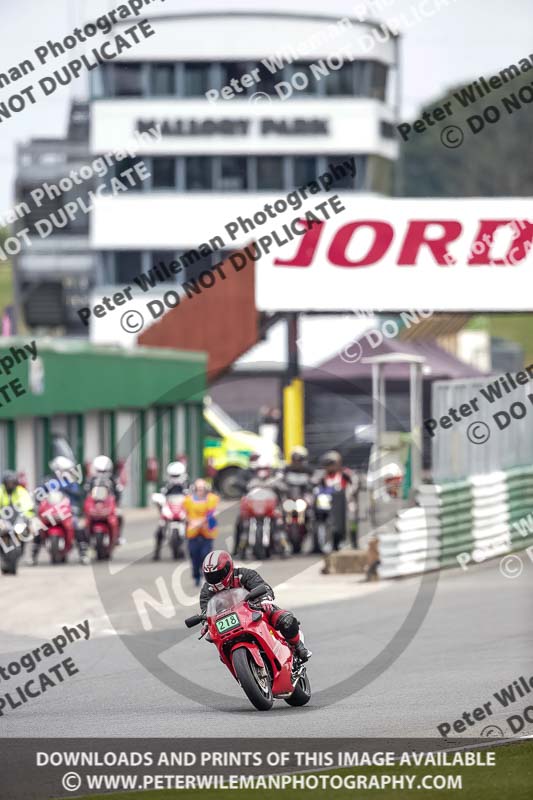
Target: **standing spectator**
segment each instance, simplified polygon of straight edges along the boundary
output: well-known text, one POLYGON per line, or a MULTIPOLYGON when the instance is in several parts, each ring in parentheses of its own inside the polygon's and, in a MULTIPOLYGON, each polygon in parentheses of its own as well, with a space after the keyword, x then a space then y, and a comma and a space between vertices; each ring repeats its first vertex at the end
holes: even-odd
POLYGON ((213 541, 218 537, 218 525, 215 515, 215 510, 219 502, 219 496, 209 491, 205 480, 197 479, 193 485, 191 493, 184 498, 184 505, 187 515, 187 537, 192 566, 192 573, 196 586, 200 586, 201 576, 201 568, 204 558, 213 548, 213 541))

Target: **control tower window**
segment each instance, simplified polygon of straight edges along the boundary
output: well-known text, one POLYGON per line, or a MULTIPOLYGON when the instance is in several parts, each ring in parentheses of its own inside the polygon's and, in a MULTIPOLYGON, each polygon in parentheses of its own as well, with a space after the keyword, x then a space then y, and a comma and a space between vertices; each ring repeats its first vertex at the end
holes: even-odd
POLYGON ((274 156, 257 157, 257 171, 256 175, 257 185, 257 190, 262 191, 284 189, 284 163, 282 157, 274 156))
POLYGON ((211 71, 209 63, 197 62, 199 63, 186 63, 184 66, 184 95, 187 97, 198 97, 202 96, 211 88, 210 83, 210 75, 211 71))
MULTIPOLYGON (((329 75, 324 79, 327 96, 353 96, 354 92, 354 79, 353 64, 349 62, 344 64, 338 69, 331 69, 329 75)), ((337 66, 338 61, 333 61, 334 66, 337 66)))
POLYGON ((152 160, 152 187, 156 189, 176 188, 176 161, 174 157, 154 157, 152 160))
POLYGON ((140 274, 143 270, 143 266, 142 251, 117 251, 114 253, 115 265, 115 278, 114 283, 119 284, 127 284, 132 282, 134 278, 140 274))
POLYGON ((115 63, 113 72, 114 80, 114 92, 115 96, 143 96, 142 64, 136 63, 115 63))
POLYGON ((372 62, 372 66, 370 96, 383 101, 385 100, 386 87, 387 71, 387 66, 379 62, 372 62))
POLYGON ((293 183, 295 188, 302 186, 316 179, 317 173, 317 159, 312 156, 296 156, 293 160, 294 168, 293 183))
POLYGON ((185 158, 185 187, 186 191, 213 191, 213 160, 211 157, 199 156, 193 156, 185 158))
POLYGON ((153 96, 171 96, 175 94, 175 67, 174 63, 156 63, 151 66, 150 83, 150 94, 153 96))
POLYGON ((236 98, 242 97, 246 97, 247 94, 257 90, 258 89, 245 88, 240 81, 243 75, 249 73, 250 65, 246 62, 223 62, 221 65, 221 87, 229 86, 233 89, 236 98), (231 87, 231 79, 237 79, 238 83, 231 87))
POLYGON ((220 158, 220 179, 219 184, 216 188, 221 191, 245 191, 248 189, 247 170, 247 159, 243 157, 224 156, 220 158))

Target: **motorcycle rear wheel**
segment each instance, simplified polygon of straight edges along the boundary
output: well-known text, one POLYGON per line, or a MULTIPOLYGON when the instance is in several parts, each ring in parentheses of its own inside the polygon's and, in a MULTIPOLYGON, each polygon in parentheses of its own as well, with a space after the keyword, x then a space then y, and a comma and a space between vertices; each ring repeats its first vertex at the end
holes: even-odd
POLYGON ((256 663, 247 648, 240 647, 232 652, 232 663, 240 684, 251 703, 259 710, 263 711, 271 709, 273 702, 272 689, 270 677, 267 672, 267 678, 261 678, 256 663))
POLYGON ((17 573, 18 563, 19 557, 17 553, 6 553, 2 558, 1 566, 1 570, 2 574, 7 574, 16 575, 17 573))
POLYGON ((311 698, 311 688, 309 679, 306 672, 305 674, 301 676, 296 685, 292 694, 289 698, 285 698, 286 703, 292 706, 302 706, 307 704, 311 698))

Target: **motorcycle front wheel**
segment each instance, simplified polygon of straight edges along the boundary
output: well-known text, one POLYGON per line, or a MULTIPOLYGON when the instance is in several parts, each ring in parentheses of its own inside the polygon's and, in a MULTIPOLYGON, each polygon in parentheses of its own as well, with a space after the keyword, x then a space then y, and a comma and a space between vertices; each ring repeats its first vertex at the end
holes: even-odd
POLYGON ((96 534, 95 545, 97 560, 110 560, 110 548, 104 544, 104 534, 100 532, 96 534))
POLYGON ((272 689, 270 677, 267 670, 265 676, 261 675, 260 671, 247 648, 240 647, 232 652, 232 661, 235 672, 241 686, 251 703, 259 710, 263 711, 271 709, 273 702, 272 689))
POLYGON ((286 703, 292 706, 302 706, 307 704, 311 698, 311 688, 309 679, 306 672, 299 679, 291 696, 285 699, 286 703))
POLYGON ((173 530, 171 535, 170 542, 170 546, 172 554, 173 560, 178 560, 183 557, 182 540, 181 542, 180 532, 177 530, 173 530))
POLYGON ((66 560, 65 550, 60 547, 60 541, 58 536, 52 536, 50 543, 50 551, 51 563, 55 565, 55 564, 64 563, 66 560))

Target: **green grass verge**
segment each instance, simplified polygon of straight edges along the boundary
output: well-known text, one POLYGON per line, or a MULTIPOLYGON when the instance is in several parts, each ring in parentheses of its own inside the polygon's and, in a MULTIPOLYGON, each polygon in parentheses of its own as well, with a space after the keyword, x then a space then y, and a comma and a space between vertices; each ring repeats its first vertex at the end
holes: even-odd
POLYGON ((11 304, 13 300, 12 269, 10 262, 0 262, 0 315, 5 307, 11 304))
POLYGON ((301 800, 305 796, 307 800, 347 800, 375 798, 387 800, 422 800, 426 797, 451 798, 456 800, 529 800, 533 796, 533 741, 493 748, 496 755, 496 766, 416 767, 411 766, 395 767, 366 767, 328 771, 328 773, 337 775, 362 774, 370 776, 387 774, 400 775, 404 774, 417 776, 430 775, 462 775, 462 789, 416 789, 416 782, 411 790, 387 788, 383 790, 378 789, 302 790, 304 789, 238 791, 224 790, 162 790, 100 795, 92 795, 80 800, 104 800, 111 796, 120 800, 187 800, 228 800, 236 796, 246 800, 301 800))
POLYGON ((524 350, 524 356, 525 364, 529 364, 533 363, 533 324, 532 326, 533 315, 529 314, 488 314, 474 317, 467 326, 467 330, 483 330, 488 332, 492 336, 497 337, 518 343, 524 350))

